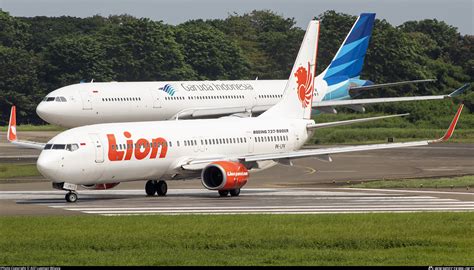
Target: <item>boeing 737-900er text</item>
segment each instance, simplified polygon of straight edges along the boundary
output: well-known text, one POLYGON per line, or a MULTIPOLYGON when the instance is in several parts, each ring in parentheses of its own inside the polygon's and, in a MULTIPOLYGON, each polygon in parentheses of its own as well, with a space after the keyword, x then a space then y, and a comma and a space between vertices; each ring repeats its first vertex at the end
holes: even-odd
MULTIPOLYGON (((207 118, 229 115, 245 117, 251 115, 256 116, 276 104, 283 95, 287 80, 240 80, 234 81, 120 82, 83 83, 67 86, 49 93, 37 107, 37 114, 44 120, 50 123, 66 127, 74 127, 102 123, 164 120, 180 118, 186 119, 207 118)), ((449 98, 463 91, 465 87, 448 95, 384 98, 362 99, 351 99, 363 91, 376 88, 412 83, 420 81, 402 82, 375 85, 369 81, 359 79, 372 30, 375 14, 361 14, 355 23, 327 69, 315 78, 315 88, 312 105, 318 112, 337 113, 335 107, 342 106, 358 111, 364 111, 363 104, 420 100, 428 100, 449 98)))
POLYGON ((318 35, 319 31, 319 21, 310 21, 281 100, 275 105, 257 117, 242 118, 229 116, 216 119, 208 119, 169 121, 129 122, 98 124, 74 128, 63 132, 53 138, 46 144, 42 144, 18 140, 16 132, 16 107, 12 107, 8 136, 9 141, 19 146, 43 149, 37 161, 37 167, 41 174, 52 180, 54 188, 67 190, 66 198, 67 202, 75 202, 77 198, 76 190, 79 185, 93 189, 106 189, 114 187, 121 182, 143 180, 147 181, 144 189, 148 195, 165 195, 167 191, 167 180, 200 179, 205 188, 218 191, 221 196, 237 196, 249 178, 249 171, 266 169, 278 163, 292 165, 292 160, 305 157, 316 157, 330 162, 330 154, 349 152, 425 145, 447 140, 453 132, 462 110, 460 106, 446 134, 441 139, 411 142, 335 147, 320 149, 300 150, 304 143, 312 136, 314 129, 362 122, 401 115, 385 116, 326 123, 315 123, 311 116, 318 35))

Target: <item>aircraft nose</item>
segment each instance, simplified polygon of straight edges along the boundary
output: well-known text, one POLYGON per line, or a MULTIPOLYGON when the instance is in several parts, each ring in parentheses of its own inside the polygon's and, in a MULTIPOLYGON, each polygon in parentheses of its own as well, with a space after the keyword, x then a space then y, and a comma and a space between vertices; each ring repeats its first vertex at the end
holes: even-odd
POLYGON ((44 153, 41 153, 37 161, 37 168, 40 173, 45 177, 53 181, 53 183, 56 179, 57 171, 58 167, 58 163, 55 159, 55 158, 51 156, 44 153))
POLYGON ((37 107, 36 110, 37 115, 45 121, 51 123, 51 112, 48 107, 48 105, 44 102, 40 102, 37 107))

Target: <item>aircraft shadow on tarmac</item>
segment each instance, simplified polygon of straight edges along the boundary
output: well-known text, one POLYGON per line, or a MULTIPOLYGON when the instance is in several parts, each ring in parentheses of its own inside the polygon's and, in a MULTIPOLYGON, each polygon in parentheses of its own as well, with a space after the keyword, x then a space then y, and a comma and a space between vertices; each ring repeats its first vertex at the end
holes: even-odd
MULTIPOLYGON (((220 197, 218 193, 214 192, 205 191, 201 192, 178 194, 174 194, 170 193, 163 197, 161 196, 148 196, 144 194, 96 194, 83 194, 79 193, 79 199, 77 202, 78 204, 82 202, 97 202, 102 201, 130 199, 134 200, 136 199, 145 200, 148 202, 154 202, 159 203, 161 201, 173 198, 196 198, 214 200, 218 201, 227 200, 238 200, 240 196, 233 197, 229 196, 225 197, 220 197)), ((57 196, 57 198, 49 198, 27 199, 17 200, 16 203, 28 205, 29 204, 64 204, 66 199, 60 194, 52 194, 46 196, 57 196)), ((275 191, 271 190, 260 189, 258 190, 248 190, 242 191, 241 195, 247 196, 248 195, 267 193, 271 193, 275 191)), ((47 194, 40 194, 43 196, 47 194)))

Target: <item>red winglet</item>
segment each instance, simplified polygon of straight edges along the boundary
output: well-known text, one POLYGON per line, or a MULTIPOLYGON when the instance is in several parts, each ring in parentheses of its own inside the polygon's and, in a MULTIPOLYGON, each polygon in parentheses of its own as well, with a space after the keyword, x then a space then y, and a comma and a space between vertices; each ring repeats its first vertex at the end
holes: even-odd
POLYGON ((445 134, 439 141, 445 141, 449 140, 452 135, 454 131, 460 116, 463 108, 464 104, 460 104, 460 105, 458 108, 457 112, 452 121, 448 129, 445 134))
POLYGON ((16 127, 16 107, 14 106, 12 106, 11 111, 9 123, 8 134, 8 140, 11 141, 15 141, 17 140, 16 127))

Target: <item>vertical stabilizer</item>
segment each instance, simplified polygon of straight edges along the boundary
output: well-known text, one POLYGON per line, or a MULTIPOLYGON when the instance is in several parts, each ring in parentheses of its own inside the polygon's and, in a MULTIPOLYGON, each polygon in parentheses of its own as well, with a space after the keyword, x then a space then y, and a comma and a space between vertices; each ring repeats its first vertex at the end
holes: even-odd
POLYGON ((314 80, 316 69, 316 59, 319 31, 319 21, 312 20, 309 24, 304 37, 295 62, 286 85, 283 98, 275 105, 262 114, 260 117, 285 118, 297 118, 310 119, 311 115, 311 108, 314 89, 314 80))
POLYGON ((17 140, 16 127, 16 107, 14 106, 12 106, 11 111, 9 123, 8 132, 8 141, 12 142, 17 140))
POLYGON ((323 79, 327 81, 328 85, 332 85, 350 78, 358 78, 361 72, 372 31, 375 18, 375 13, 362 13, 358 18, 331 62, 325 71, 322 73, 323 79))

